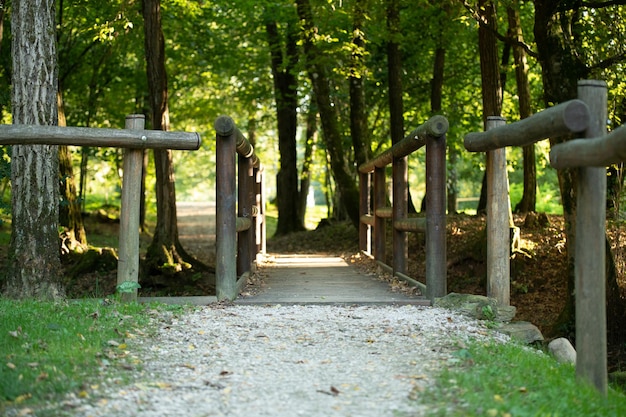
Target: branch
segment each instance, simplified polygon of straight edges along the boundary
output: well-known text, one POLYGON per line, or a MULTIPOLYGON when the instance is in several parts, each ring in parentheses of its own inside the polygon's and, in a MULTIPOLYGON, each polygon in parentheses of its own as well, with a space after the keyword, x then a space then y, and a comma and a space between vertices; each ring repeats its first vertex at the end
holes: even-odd
MULTIPOLYGON (((526 53, 528 55, 534 58, 538 58, 538 54, 531 49, 529 45, 525 43, 511 38, 501 34, 485 23, 482 15, 472 8, 466 0, 460 0, 465 8, 466 8, 474 20, 482 27, 487 29, 493 32, 497 39, 504 43, 510 44, 510 45, 522 48, 526 53)), ((622 1, 626 2, 626 0, 617 0, 622 1)))
POLYGON ((589 70, 600 69, 605 69, 610 67, 614 65, 615 64, 626 61, 626 52, 620 54, 606 59, 601 61, 598 63, 589 67, 589 70))

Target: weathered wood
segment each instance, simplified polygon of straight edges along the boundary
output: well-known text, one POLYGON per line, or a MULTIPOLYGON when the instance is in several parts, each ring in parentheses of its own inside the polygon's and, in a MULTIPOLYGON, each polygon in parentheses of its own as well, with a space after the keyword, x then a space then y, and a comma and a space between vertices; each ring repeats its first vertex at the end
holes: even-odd
POLYGON ((260 160, 254 152, 254 148, 237 127, 232 118, 228 116, 219 116, 216 120, 214 126, 218 136, 226 137, 234 134, 236 144, 235 147, 237 154, 238 154, 251 159, 253 167, 258 168, 260 165, 260 160))
MULTIPOLYGON (((139 272, 139 249, 140 203, 141 184, 143 164, 143 149, 125 149, 124 153, 119 236, 117 286, 128 282, 138 284, 139 272)), ((145 116, 135 114, 126 117, 125 128, 129 130, 144 130, 145 116)), ((137 287, 130 291, 121 292, 122 301, 137 301, 137 287)))
POLYGON ((392 163, 394 158, 400 158, 405 156, 424 146, 425 146, 427 137, 440 137, 447 132, 449 125, 448 121, 444 116, 437 115, 432 117, 423 124, 411 132, 402 140, 375 158, 359 166, 358 170, 362 173, 372 172, 376 168, 382 168, 392 163))
POLYGON ((215 125, 216 133, 216 254, 216 294, 218 301, 231 300, 237 297, 236 244, 236 164, 235 160, 236 150, 236 138, 233 131, 226 135, 227 131, 220 130, 221 126, 217 122, 224 120, 220 117, 215 125))
POLYGON ((561 169, 586 166, 601 167, 606 167, 616 163, 626 161, 626 125, 622 125, 610 133, 604 136, 586 139, 576 139, 555 145, 550 152, 550 162, 553 167, 557 169, 561 169))
POLYGON ((23 125, 0 125, 0 145, 27 144, 40 144, 97 147, 108 147, 142 149, 159 149, 196 150, 200 148, 201 140, 199 133, 187 132, 169 132, 153 130, 112 129, 104 128, 68 127, 23 125))
POLYGON ((265 250, 265 224, 264 219, 263 170, 251 144, 245 139, 230 117, 220 116, 215 120, 216 139, 217 143, 216 150, 216 204, 216 294, 218 300, 235 300, 246 280, 244 276, 250 272, 256 259, 257 249, 265 250))
POLYGON ((373 234, 374 243, 373 244, 373 255, 376 260, 385 261, 386 255, 386 224, 385 219, 378 214, 378 210, 382 209, 386 207, 386 183, 385 168, 376 168, 374 171, 374 206, 375 220, 373 234))
POLYGON ((446 211, 446 138, 445 134, 439 137, 429 136, 426 143, 426 235, 427 243, 425 248, 426 256, 426 277, 427 297, 433 302, 435 298, 447 295, 446 211))
MULTIPOLYGON (((510 306, 510 277, 509 212, 510 208, 506 160, 506 148, 499 148, 488 152, 487 157, 487 290, 487 296, 496 299, 499 305, 510 306)), ((505 120, 500 117, 488 117, 487 124, 487 132, 497 129, 505 124, 505 120)))
POLYGON ((368 253, 371 253, 371 228, 372 224, 364 220, 371 216, 369 215, 370 199, 371 175, 368 173, 359 173, 359 208, 360 214, 359 237, 359 249, 368 253))
MULTIPOLYGON (((575 260, 576 348, 577 352, 576 371, 578 377, 592 384, 603 394, 607 394, 607 346, 605 290, 605 253, 606 171, 604 167, 584 167, 579 169, 578 182, 576 225, 575 260)), ((606 132, 607 108, 607 86, 603 81, 587 80, 578 82, 578 95, 591 109, 590 123, 584 135, 590 138, 603 136, 606 132)))
POLYGON ((253 216, 253 168, 250 159, 240 154, 239 153, 237 164, 238 175, 237 200, 237 219, 247 220, 249 222, 248 227, 238 232, 237 245, 237 275, 240 276, 249 271, 251 267, 253 247, 252 248, 253 236, 251 227, 253 216))
POLYGON ((426 218, 405 218, 403 219, 396 219, 394 222, 394 229, 399 230, 406 232, 417 232, 426 233, 426 218))
MULTIPOLYGON (((394 158, 392 168, 392 181, 393 185, 392 190, 392 225, 397 220, 403 219, 407 217, 408 207, 408 165, 407 156, 394 158)), ((408 256, 408 236, 405 231, 399 230, 394 227, 392 230, 392 265, 394 272, 402 273, 406 273, 406 260, 408 256)))
POLYGON ((393 212, 392 207, 386 206, 384 207, 380 207, 375 210, 375 215, 379 217, 387 219, 391 219, 393 216, 393 212))
MULTIPOLYGON (((362 223, 369 226, 373 226, 375 219, 374 215, 366 214, 364 216, 363 214, 360 218, 361 223, 362 223)), ((370 248, 366 249, 361 248, 361 250, 363 250, 367 252, 370 252, 370 248)), ((369 246, 366 242, 366 247, 369 246)))
POLYGON ((531 117, 508 124, 502 125, 497 128, 488 130, 484 132, 476 132, 468 133, 464 139, 465 148, 472 152, 484 152, 509 146, 525 146, 553 136, 560 136, 574 132, 583 132, 589 124, 589 108, 582 100, 570 100, 537 113, 531 117))

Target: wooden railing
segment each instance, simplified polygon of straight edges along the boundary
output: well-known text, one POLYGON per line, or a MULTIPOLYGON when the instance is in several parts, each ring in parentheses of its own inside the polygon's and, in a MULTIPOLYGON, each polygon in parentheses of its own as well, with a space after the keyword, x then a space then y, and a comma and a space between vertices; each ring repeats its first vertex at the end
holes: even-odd
POLYGON ((215 122, 216 139, 216 294, 218 301, 235 299, 241 291, 254 267, 259 253, 264 253, 266 249, 265 208, 263 181, 263 169, 253 147, 243 135, 230 117, 220 115, 215 122))
MULTIPOLYGON (((571 133, 581 133, 585 139, 575 139, 554 146, 550 152, 551 165, 556 169, 578 168, 577 183, 575 266, 577 376, 590 382, 602 393, 607 393, 607 349, 605 292, 606 276, 605 242, 606 236, 606 165, 626 160, 626 125, 606 135, 607 107, 607 86, 603 81, 583 80, 578 83, 578 100, 561 104, 522 121, 494 128, 482 133, 469 133, 465 139, 466 148, 471 151, 497 150, 504 152, 498 147, 529 144, 541 139, 571 133)), ((499 238, 488 242, 488 250, 499 245, 507 248, 506 256, 490 260, 507 266, 506 273, 498 277, 488 277, 488 281, 501 280, 499 284, 492 288, 502 289, 509 284, 508 270, 508 226, 506 231, 499 230, 499 238)), ((488 176, 488 181, 497 182, 505 178, 505 165, 488 176)), ((493 197, 508 200, 508 194, 493 197)))
POLYGON ((391 270, 395 276, 417 286, 431 301, 435 298, 445 296, 447 291, 446 246, 446 157, 446 142, 445 135, 448 129, 448 120, 442 116, 434 116, 399 142, 383 153, 359 167, 360 193, 360 217, 359 244, 362 251, 373 256, 381 266, 391 270), (408 218, 408 190, 406 156, 424 146, 426 147, 426 218, 408 218), (426 286, 406 275, 407 267, 407 232, 421 232, 426 234, 426 286), (392 267, 386 265, 386 219, 391 219, 393 241, 392 267), (393 176, 392 180, 393 198, 392 207, 387 207, 385 166, 393 164, 393 176))
MULTIPOLYGON (((117 284, 120 285, 129 282, 137 284, 139 275, 139 242, 140 196, 144 149, 163 149, 196 150, 200 147, 201 141, 199 134, 193 133, 144 130, 145 116, 134 114, 126 117, 125 129, 116 129, 23 125, 0 125, 0 145, 36 145, 34 144, 124 148, 122 189, 119 238, 117 284)), ((127 301, 137 300, 137 289, 122 293, 123 299, 127 301)))

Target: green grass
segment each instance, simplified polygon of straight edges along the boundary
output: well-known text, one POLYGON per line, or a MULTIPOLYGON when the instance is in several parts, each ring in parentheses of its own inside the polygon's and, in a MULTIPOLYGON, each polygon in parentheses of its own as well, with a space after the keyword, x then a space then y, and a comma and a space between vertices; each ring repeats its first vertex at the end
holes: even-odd
POLYGON ((124 378, 132 369, 142 366, 135 358, 132 348, 132 338, 143 336, 147 330, 150 313, 155 308, 166 308, 133 303, 123 304, 115 302, 105 303, 96 299, 77 302, 16 301, 0 299, 0 413, 8 406, 37 406, 71 392, 80 397, 90 396, 92 391, 97 389, 98 381, 105 375, 115 372, 115 378, 124 378))
POLYGON ((601 395, 592 387, 576 379, 574 366, 557 363, 551 356, 513 343, 503 344, 492 342, 472 342, 456 351, 454 364, 440 375, 434 388, 421 394, 422 402, 438 404, 438 412, 431 415, 442 416, 536 417, 600 416, 626 416, 626 396, 621 391, 610 389, 606 398, 601 395))

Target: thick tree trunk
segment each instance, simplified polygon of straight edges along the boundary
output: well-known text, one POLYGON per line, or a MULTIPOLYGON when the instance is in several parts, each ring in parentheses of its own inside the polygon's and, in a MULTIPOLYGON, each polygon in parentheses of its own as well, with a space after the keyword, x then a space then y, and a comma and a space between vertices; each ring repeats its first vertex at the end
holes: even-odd
MULTIPOLYGON (((486 129, 486 121, 488 116, 500 116, 502 109, 502 92, 500 78, 500 67, 498 57, 497 39, 495 35, 497 29, 496 24, 495 6, 491 0, 479 0, 478 4, 478 8, 482 22, 479 26, 478 33, 479 49, 482 86, 481 88, 483 107, 483 122, 486 129)), ((484 178, 477 212, 484 212, 486 209, 486 181, 484 178)))
POLYGON ((281 40, 276 21, 271 21, 265 24, 271 56, 271 61, 277 116, 280 160, 280 169, 277 175, 277 197, 278 219, 276 235, 283 235, 305 229, 298 215, 298 199, 293 197, 298 195, 298 177, 296 144, 297 126, 297 109, 298 105, 297 90, 297 81, 295 67, 298 61, 297 38, 297 33, 290 24, 287 29, 284 54, 281 40))
MULTIPOLYGON (((149 268, 159 268, 164 265, 177 271, 190 267, 188 261, 192 261, 191 257, 187 254, 180 243, 178 233, 175 188, 175 183, 172 162, 171 150, 153 150, 156 178, 157 222, 154 235, 146 256, 146 262, 149 268)), ((169 130, 168 96, 167 79, 165 64, 164 38, 161 26, 160 0, 143 0, 143 10, 148 84, 150 95, 152 129, 157 130, 169 130)))
POLYGON ((331 99, 329 82, 326 68, 319 60, 320 52, 315 43, 315 35, 317 31, 312 20, 312 14, 309 0, 297 0, 296 4, 302 27, 302 32, 304 39, 303 47, 310 79, 314 90, 327 149, 329 155, 332 172, 345 209, 354 226, 358 227, 360 223, 359 212, 359 192, 354 178, 347 167, 346 154, 343 148, 343 140, 339 126, 339 117, 337 109, 333 104, 331 99))
MULTIPOLYGON (((48 145, 17 145, 12 148, 11 178, 12 182, 12 231, 8 257, 9 261, 4 292, 6 296, 15 298, 57 299, 65 296, 60 270, 58 223, 59 191, 58 147, 48 145)), ((57 70, 55 28, 56 29, 54 0, 13 0, 12 5, 12 96, 13 122, 17 124, 57 125, 57 70)))
MULTIPOLYGON (((523 147, 523 193, 522 198, 515 208, 515 212, 522 213, 534 212, 536 207, 537 176, 536 171, 535 144, 533 144, 523 147)), ((525 51, 518 45, 513 45, 513 53, 514 57, 516 81, 518 96, 520 119, 524 119, 531 116, 532 112, 531 107, 531 99, 530 86, 528 76, 528 66, 525 51)), ((509 26, 509 31, 513 39, 519 43, 523 42, 522 30, 519 13, 516 9, 509 7, 507 11, 509 26)))

